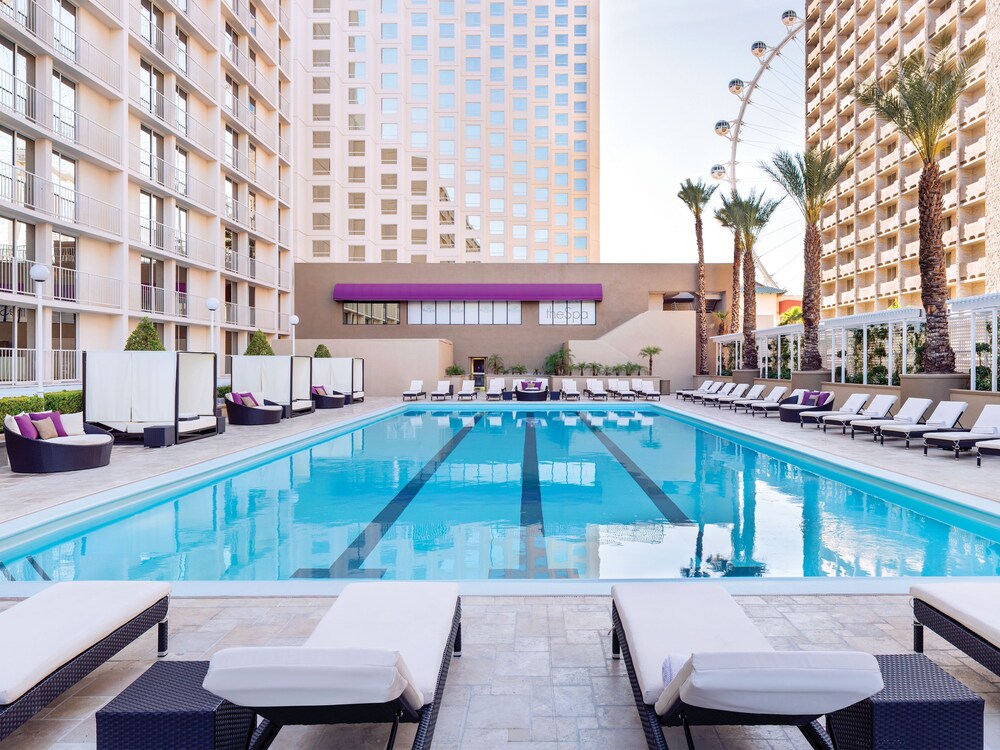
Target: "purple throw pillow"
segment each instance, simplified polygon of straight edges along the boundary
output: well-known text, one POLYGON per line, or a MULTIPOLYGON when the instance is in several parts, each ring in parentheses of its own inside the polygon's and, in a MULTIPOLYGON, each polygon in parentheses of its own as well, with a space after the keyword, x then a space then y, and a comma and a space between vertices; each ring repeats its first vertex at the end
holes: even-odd
POLYGON ((56 431, 58 437, 66 437, 68 436, 62 423, 60 412, 52 410, 54 411, 39 413, 35 413, 29 414, 30 419, 34 421, 39 421, 48 418, 51 420, 56 431))
POLYGON ((805 391, 800 398, 800 405, 811 406, 816 405, 816 399, 819 392, 805 391))
POLYGON ((249 392, 239 394, 242 400, 242 404, 245 406, 255 407, 259 405, 253 395, 249 392))
POLYGON ((231 397, 234 403, 238 405, 243 405, 243 400, 240 394, 236 392, 231 392, 231 397))
POLYGON ((817 398, 816 406, 822 406, 826 404, 831 398, 832 394, 828 392, 820 392, 817 398))
POLYGON ((521 382, 520 380, 521 390, 528 390, 529 386, 529 381, 522 380, 521 382))
POLYGON ((328 395, 326 391, 325 386, 313 386, 311 390, 313 394, 318 395, 324 396, 328 395))
POLYGON ((14 419, 18 426, 21 436, 22 436, 28 439, 38 439, 38 433, 32 422, 30 417, 27 414, 15 415, 14 419))

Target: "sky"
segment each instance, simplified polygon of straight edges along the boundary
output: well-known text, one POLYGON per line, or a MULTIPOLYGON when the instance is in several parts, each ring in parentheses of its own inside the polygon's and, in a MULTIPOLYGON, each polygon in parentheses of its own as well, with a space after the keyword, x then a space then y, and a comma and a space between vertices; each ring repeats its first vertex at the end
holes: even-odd
MULTIPOLYGON (((713 164, 729 161, 730 141, 714 133, 715 121, 736 119, 741 101, 728 91, 727 83, 736 76, 750 82, 761 65, 750 53, 751 43, 760 40, 776 46, 787 34, 780 15, 790 8, 803 17, 805 0, 602 0, 601 5, 601 262, 691 262, 697 260, 692 214, 676 197, 680 182, 689 177, 716 184, 709 173, 713 164)), ((803 36, 801 31, 761 79, 761 92, 752 98, 744 119, 747 125, 737 151, 741 189, 758 188, 778 198, 781 191, 759 172, 757 163, 780 148, 801 152, 804 140, 803 36)), ((802 219, 796 208, 786 201, 761 237, 758 247, 764 266, 793 294, 802 290, 802 219)), ((731 261, 733 237, 709 216, 705 222, 706 259, 710 262, 731 261)))

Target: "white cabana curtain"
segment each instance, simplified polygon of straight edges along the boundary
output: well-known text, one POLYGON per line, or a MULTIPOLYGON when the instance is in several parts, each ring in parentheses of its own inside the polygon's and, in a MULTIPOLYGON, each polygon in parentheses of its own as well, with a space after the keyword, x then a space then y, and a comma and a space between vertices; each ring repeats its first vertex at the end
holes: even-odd
POLYGON ((129 352, 132 356, 131 422, 150 422, 171 423, 175 421, 176 410, 177 361, 175 352, 129 352))
POLYGON ((265 399, 284 405, 290 403, 291 383, 291 357, 285 356, 264 356, 258 358, 261 375, 261 389, 265 399))
POLYGON ((331 389, 333 383, 332 370, 334 359, 328 358, 314 358, 312 365, 312 386, 324 386, 331 389))
POLYGON ((90 421, 99 422, 131 422, 132 357, 130 352, 100 351, 87 351, 85 359, 85 385, 84 394, 86 418, 90 421))
POLYGON ((176 415, 177 355, 173 352, 139 352, 87 351, 86 356, 85 410, 88 421, 103 423, 132 423, 145 422, 174 423, 176 415))
POLYGON ((329 360, 331 363, 331 380, 327 385, 338 392, 348 394, 352 392, 352 373, 353 361, 349 358, 337 358, 329 360))
POLYGON ((311 397, 312 375, 311 357, 305 356, 293 356, 291 359, 292 377, 292 400, 309 400, 311 397))
POLYGON ((195 414, 201 416, 213 416, 215 412, 215 357, 212 353, 180 352, 178 356, 178 413, 183 414, 195 414))
POLYGON ((352 361, 352 368, 353 376, 352 381, 353 387, 353 391, 358 392, 364 391, 364 360, 359 358, 354 358, 352 361))

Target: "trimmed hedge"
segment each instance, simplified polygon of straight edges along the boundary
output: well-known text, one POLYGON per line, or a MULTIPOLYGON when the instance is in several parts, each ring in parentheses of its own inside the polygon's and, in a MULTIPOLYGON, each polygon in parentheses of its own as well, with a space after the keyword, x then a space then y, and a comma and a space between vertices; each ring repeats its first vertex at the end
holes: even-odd
POLYGON ((45 400, 35 395, 30 395, 26 396, 13 396, 0 398, 0 421, 4 417, 10 415, 15 415, 26 412, 40 412, 46 410, 45 400))
POLYGON ((62 413, 75 413, 83 411, 83 394, 81 390, 75 391, 65 391, 46 393, 44 397, 45 405, 45 410, 56 410, 62 413))
POLYGON ((218 398, 223 398, 226 394, 231 392, 232 390, 231 386, 218 386, 216 390, 218 398))
POLYGON ((58 392, 46 393, 43 398, 36 395, 14 396, 0 398, 0 421, 7 415, 15 415, 26 412, 40 412, 54 410, 64 413, 74 413, 83 411, 83 396, 82 391, 62 391, 58 392))

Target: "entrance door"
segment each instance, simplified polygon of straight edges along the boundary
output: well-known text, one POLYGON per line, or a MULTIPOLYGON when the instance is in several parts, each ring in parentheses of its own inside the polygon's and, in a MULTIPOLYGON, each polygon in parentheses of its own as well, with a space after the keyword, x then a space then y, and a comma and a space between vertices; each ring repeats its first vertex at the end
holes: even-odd
POLYGON ((486 376, 486 357, 470 357, 470 370, 472 374, 476 388, 485 388, 486 384, 485 380, 486 376))

